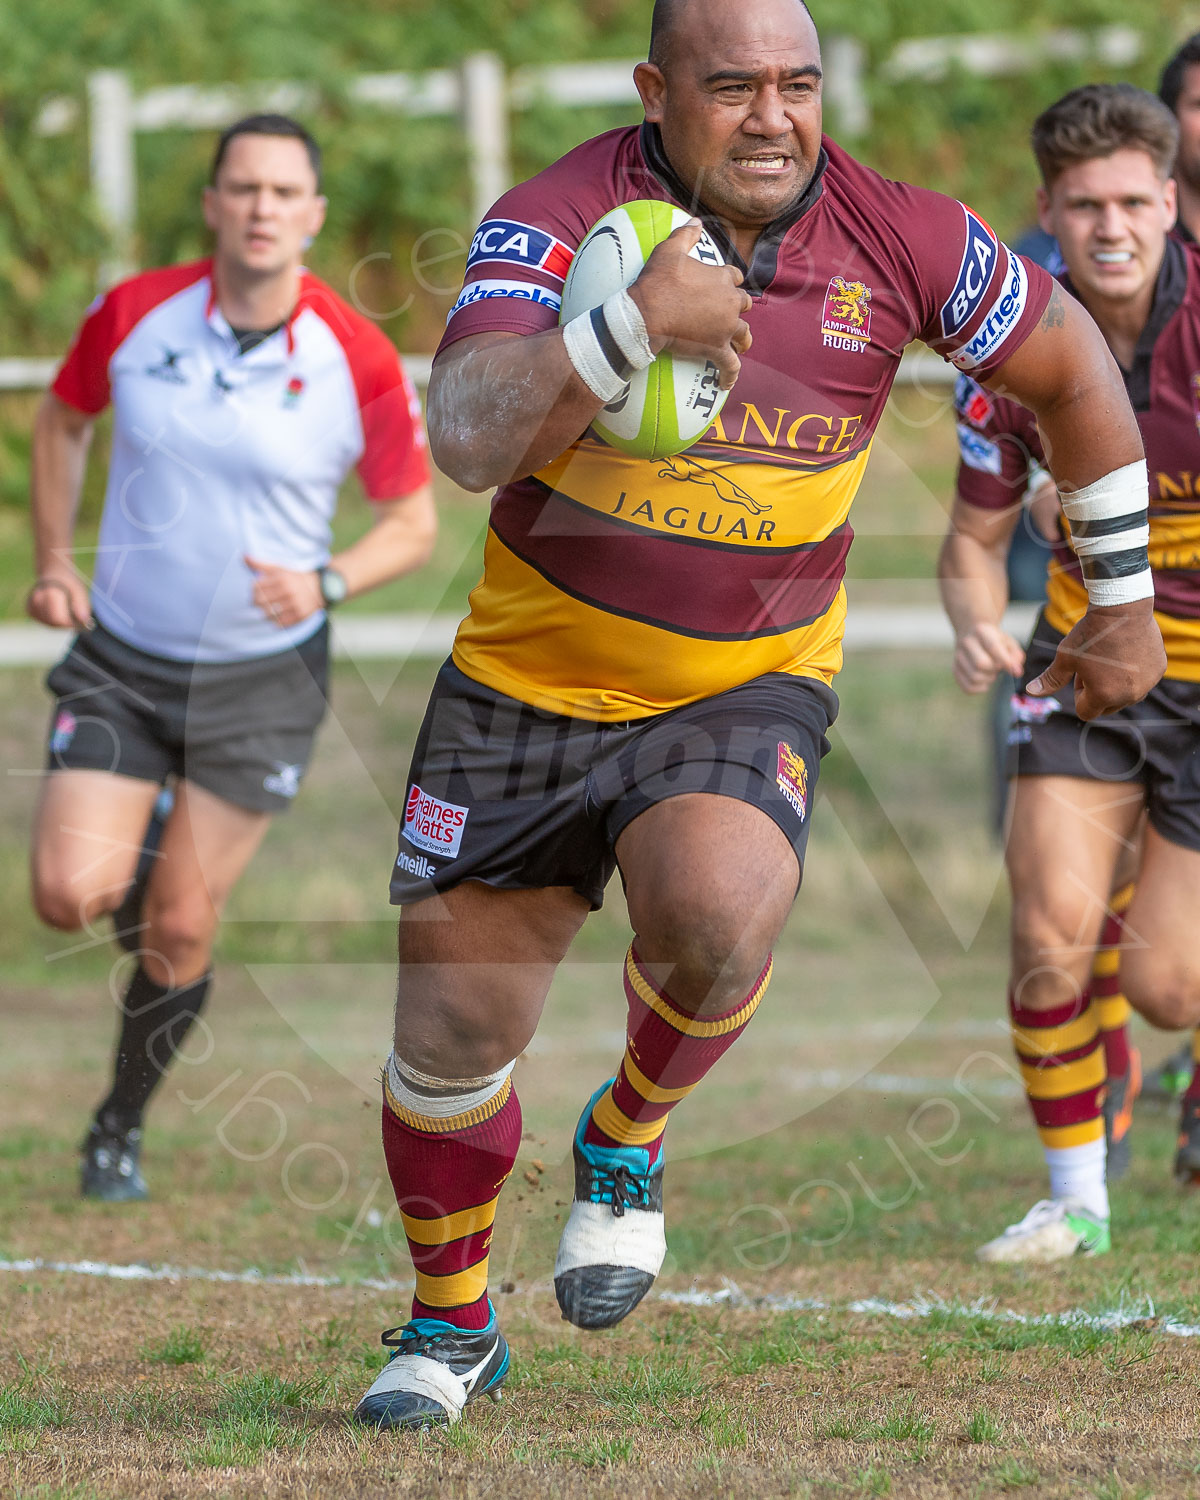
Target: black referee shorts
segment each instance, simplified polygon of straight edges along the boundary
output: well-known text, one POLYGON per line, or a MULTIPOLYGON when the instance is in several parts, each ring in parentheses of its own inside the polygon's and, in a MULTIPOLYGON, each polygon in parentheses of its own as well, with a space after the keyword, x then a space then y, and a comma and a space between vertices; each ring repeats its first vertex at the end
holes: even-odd
POLYGON ((393 904, 412 903, 471 879, 506 890, 569 885, 597 909, 615 865, 614 844, 624 828, 649 806, 687 792, 725 795, 761 808, 788 836, 802 869, 820 760, 829 748, 825 733, 837 714, 837 696, 823 682, 773 673, 724 693, 650 718, 611 724, 546 713, 482 686, 448 661, 439 672, 414 752, 391 887, 393 904))
POLYGON ((1165 677, 1141 702, 1096 720, 1083 722, 1074 713, 1074 685, 1070 682, 1049 698, 1031 698, 1025 692, 1027 684, 1050 664, 1063 637, 1041 617, 1031 639, 1023 675, 1012 701, 1012 719, 1009 734, 1009 774, 1019 776, 1063 776, 1117 783, 1140 783, 1144 788, 1149 821, 1163 838, 1189 849, 1200 850, 1200 684, 1165 677))
POLYGON ((185 779, 227 801, 251 811, 275 813, 289 808, 308 766, 315 732, 327 708, 328 628, 324 621, 311 637, 284 652, 230 663, 192 664, 144 653, 98 625, 78 635, 65 656, 49 673, 45 683, 57 700, 51 719, 46 768, 99 770, 162 784, 170 776, 185 779))

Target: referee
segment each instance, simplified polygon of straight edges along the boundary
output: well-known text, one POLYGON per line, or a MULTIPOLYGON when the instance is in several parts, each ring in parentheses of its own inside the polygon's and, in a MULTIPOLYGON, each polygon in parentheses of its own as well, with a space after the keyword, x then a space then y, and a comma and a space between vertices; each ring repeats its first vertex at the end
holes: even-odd
POLYGON ((417 400, 389 340, 304 268, 301 257, 325 219, 318 145, 301 125, 280 115, 255 115, 232 125, 220 138, 202 208, 215 248, 206 260, 148 271, 114 287, 91 306, 35 420, 32 485, 36 572, 27 610, 36 621, 78 633, 46 683, 56 699, 31 851, 33 900, 40 918, 58 930, 73 931, 120 907, 117 936, 137 960, 124 988, 112 1081, 83 1143, 83 1195, 114 1201, 146 1197, 139 1161, 144 1107, 208 997, 212 946, 222 908, 277 812, 286 810, 299 789, 326 706, 329 607, 421 566, 436 535, 429 467, 417 400), (74 525, 94 419, 112 403, 112 453, 97 550, 85 558, 74 549, 74 525), (340 484, 354 466, 373 506, 373 524, 355 544, 330 557, 331 525, 340 484), (164 827, 148 836, 156 801, 169 783, 175 796, 164 827))

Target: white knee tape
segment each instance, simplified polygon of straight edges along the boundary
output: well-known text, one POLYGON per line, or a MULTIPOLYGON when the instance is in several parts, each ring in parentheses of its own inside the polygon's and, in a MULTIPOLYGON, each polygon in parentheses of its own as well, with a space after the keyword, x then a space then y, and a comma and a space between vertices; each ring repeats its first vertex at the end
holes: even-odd
POLYGON ((495 1073, 462 1079, 442 1079, 425 1074, 399 1059, 393 1051, 388 1060, 387 1071, 388 1088, 396 1102, 413 1113, 434 1119, 443 1119, 466 1113, 487 1103, 499 1093, 515 1066, 515 1059, 495 1073))

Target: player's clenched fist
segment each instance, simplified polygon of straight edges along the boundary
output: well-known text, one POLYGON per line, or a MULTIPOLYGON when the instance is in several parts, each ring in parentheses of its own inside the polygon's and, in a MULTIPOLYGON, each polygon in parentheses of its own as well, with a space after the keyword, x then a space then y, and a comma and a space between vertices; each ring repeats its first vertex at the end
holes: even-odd
POLYGON ((89 629, 92 623, 89 592, 86 584, 72 573, 42 575, 33 585, 26 596, 26 611, 31 618, 47 626, 65 629, 89 629))
POLYGON ((987 691, 1001 671, 1015 677, 1020 675, 1024 664, 1025 652, 1022 646, 998 625, 982 622, 963 632, 957 639, 953 668, 955 679, 964 692, 975 694, 987 691))
POLYGON ((703 232, 700 220, 693 220, 679 228, 654 249, 643 270, 628 291, 641 311, 655 355, 668 348, 691 356, 709 358, 719 367, 721 388, 731 389, 740 371, 740 358, 751 346, 751 332, 743 317, 752 305, 752 298, 741 288, 742 274, 736 267, 706 265, 690 256, 703 232))

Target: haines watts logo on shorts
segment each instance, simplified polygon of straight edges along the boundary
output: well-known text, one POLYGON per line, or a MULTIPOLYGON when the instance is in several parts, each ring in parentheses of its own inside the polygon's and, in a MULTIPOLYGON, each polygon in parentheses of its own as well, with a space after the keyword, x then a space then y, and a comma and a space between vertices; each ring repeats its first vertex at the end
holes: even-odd
POLYGON ((413 846, 448 859, 458 856, 469 809, 431 796, 414 783, 408 797, 402 834, 413 846))
POLYGON ((807 816, 808 772, 804 759, 785 742, 779 741, 777 748, 777 786, 802 820, 807 816))
POLYGON ((870 342, 871 310, 872 289, 860 280, 848 281, 841 276, 834 276, 829 284, 824 305, 822 323, 824 347, 846 350, 852 352, 863 352, 870 342))

